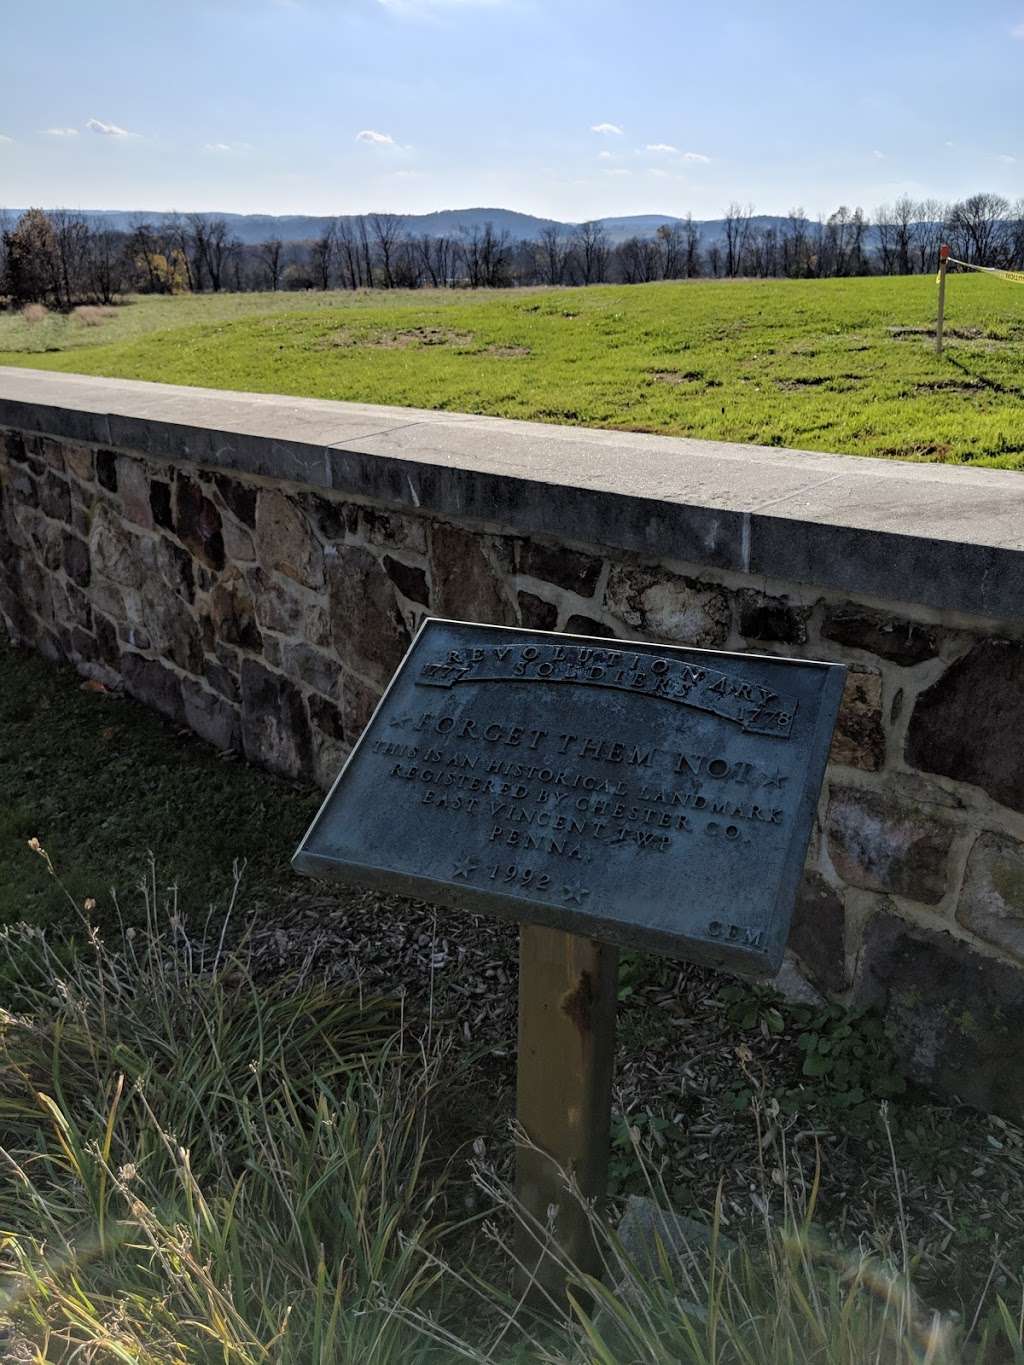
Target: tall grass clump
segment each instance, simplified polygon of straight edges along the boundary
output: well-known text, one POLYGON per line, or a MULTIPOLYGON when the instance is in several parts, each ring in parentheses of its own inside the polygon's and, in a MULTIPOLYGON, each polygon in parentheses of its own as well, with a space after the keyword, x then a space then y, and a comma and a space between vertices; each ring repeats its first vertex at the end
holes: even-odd
POLYGON ((394 1006, 299 979, 258 984, 243 947, 229 953, 217 933, 195 943, 171 903, 169 918, 158 923, 156 879, 147 887, 147 928, 121 930, 109 943, 85 925, 84 942, 52 944, 40 930, 24 925, 2 931, 10 1009, 0 1011, 0 1334, 0 1350, 29 1359, 261 1363, 416 1361, 427 1345, 403 1319, 437 1283, 439 1273, 428 1255, 444 1221, 440 1195, 442 1172, 429 1158, 431 1114, 441 1060, 405 1044, 394 1006))
MULTIPOLYGON (((466 1163, 451 1149, 464 1067, 445 1051, 443 1022, 421 1019, 421 1042, 393 1002, 323 985, 302 972, 288 979, 262 979, 231 921, 236 905, 193 931, 151 871, 143 890, 145 924, 102 935, 88 923, 94 904, 69 902, 78 930, 56 941, 29 924, 0 931, 0 1360, 133 1363, 141 1365, 435 1365, 458 1360, 495 1365, 1024 1365, 1024 1301, 993 1271, 976 1305, 963 1312, 935 1312, 914 1289, 915 1263, 886 1110, 878 1117, 892 1156, 898 1216, 857 1249, 838 1245, 817 1227, 821 1160, 810 1174, 790 1153, 811 1135, 759 1092, 750 1217, 734 1204, 726 1236, 723 1195, 705 1227, 657 1215, 673 1201, 636 1125, 628 1129, 654 1232, 644 1239, 614 1229, 607 1210, 586 1208, 601 1267, 591 1275, 565 1259, 517 1200, 505 1177, 511 1144, 493 1166, 482 1138, 466 1163), (545 1293, 533 1273, 540 1253, 561 1259, 568 1293, 545 1293)), ((568 1178, 563 1198, 579 1198, 568 1178)))
MULTIPOLYGON (((706 1227, 662 1213, 672 1205, 664 1181, 637 1142, 636 1155, 648 1184, 652 1229, 648 1239, 621 1236, 590 1205, 584 1205, 601 1267, 589 1274, 566 1257, 491 1166, 475 1163, 475 1181, 494 1214, 484 1228, 504 1260, 519 1267, 517 1293, 496 1289, 450 1265, 443 1268, 468 1295, 480 1295, 480 1320, 494 1323, 490 1337, 469 1339, 419 1306, 400 1309, 454 1359, 485 1365, 507 1361, 546 1365, 1007 1365, 1024 1365, 1024 1297, 1012 1303, 987 1288, 970 1316, 934 1311, 916 1292, 904 1225, 878 1231, 902 1246, 902 1264, 889 1263, 864 1246, 852 1250, 835 1247, 814 1223, 821 1169, 809 1187, 788 1169, 784 1147, 755 1199, 762 1212, 761 1225, 734 1241, 722 1231, 722 1193, 706 1227), (560 1263, 566 1286, 564 1298, 542 1288, 531 1271, 545 1253, 560 1263)), ((579 1200, 572 1178, 563 1176, 564 1199, 579 1200)))

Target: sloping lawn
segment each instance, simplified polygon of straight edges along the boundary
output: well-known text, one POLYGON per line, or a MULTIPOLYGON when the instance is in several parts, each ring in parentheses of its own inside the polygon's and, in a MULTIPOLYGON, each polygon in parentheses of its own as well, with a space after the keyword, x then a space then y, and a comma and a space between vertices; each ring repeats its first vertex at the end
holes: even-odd
POLYGON ((33 327, 16 318, 0 319, 0 362, 155 381, 463 411, 545 421, 917 460, 964 462, 1013 468, 1024 467, 1024 287, 986 276, 952 276, 947 307, 948 349, 941 359, 933 351, 936 288, 931 277, 800 281, 709 281, 479 294, 437 291, 318 296, 246 295, 135 301, 88 328, 47 320, 33 327))

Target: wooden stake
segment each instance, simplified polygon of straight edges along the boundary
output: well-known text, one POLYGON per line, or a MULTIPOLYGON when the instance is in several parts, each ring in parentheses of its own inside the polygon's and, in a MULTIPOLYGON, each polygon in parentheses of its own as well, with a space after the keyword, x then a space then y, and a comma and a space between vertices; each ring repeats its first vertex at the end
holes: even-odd
POLYGON ((522 925, 520 933, 519 1032, 517 1113, 520 1125, 537 1150, 521 1145, 517 1155, 517 1193, 522 1205, 539 1226, 520 1234, 518 1256, 544 1290, 558 1301, 564 1294, 565 1274, 555 1257, 543 1251, 546 1229, 550 1226, 558 1250, 587 1273, 598 1273, 600 1263, 585 1209, 568 1193, 558 1167, 572 1173, 583 1197, 597 1200, 606 1193, 619 950, 609 945, 546 927, 522 925))
POLYGON ((940 245, 938 280, 938 309, 936 339, 936 351, 940 356, 943 351, 943 341, 947 261, 950 251, 949 245, 940 245))

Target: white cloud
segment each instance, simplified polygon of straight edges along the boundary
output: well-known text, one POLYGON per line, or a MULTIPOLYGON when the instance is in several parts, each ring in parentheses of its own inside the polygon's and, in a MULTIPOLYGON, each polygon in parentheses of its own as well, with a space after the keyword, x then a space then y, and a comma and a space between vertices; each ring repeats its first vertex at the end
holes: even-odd
POLYGON ((605 171, 605 174, 617 176, 629 176, 631 173, 627 168, 610 168, 605 171))
POLYGON ((997 161, 1003 164, 1009 165, 1016 164, 1017 157, 1007 154, 998 154, 993 158, 997 161))
POLYGON ((396 146, 395 141, 392 135, 369 129, 365 129, 356 134, 356 141, 375 145, 396 146))
POLYGON ((708 164, 712 160, 709 156, 699 153, 688 151, 681 154, 681 159, 688 162, 708 164))
POLYGON ((609 122, 602 122, 591 126, 590 131, 603 135, 616 135, 621 136, 623 133, 623 129, 617 125, 609 122))
POLYGON ((220 154, 229 154, 251 150, 250 144, 243 142, 231 144, 223 142, 204 143, 203 151, 220 154))
POLYGON ((675 146, 665 143, 645 144, 644 151, 657 154, 678 154, 678 150, 675 146))
POLYGON ((606 150, 603 150, 598 153, 598 159, 606 160, 610 160, 614 159, 614 154, 606 150))
POLYGON ((11 144, 15 141, 13 138, 6 135, 0 134, 0 144, 11 144))
POLYGON ((1011 37, 1024 42, 1024 21, 1014 26, 1011 30, 1011 37))
POLYGON ((953 148, 956 144, 951 140, 947 140, 944 145, 948 148, 953 148))
POLYGON ((58 137, 66 137, 77 136, 79 132, 78 128, 66 127, 53 127, 42 130, 43 135, 58 137))
POLYGON ((878 149, 874 149, 872 152, 872 156, 877 160, 881 160, 885 159, 885 153, 878 149))
POLYGON ((660 178, 671 178, 669 172, 661 168, 651 167, 648 172, 649 175, 660 178))
POLYGON ((86 123, 85 127, 96 134, 121 138, 138 136, 119 126, 107 123, 91 117, 86 123))

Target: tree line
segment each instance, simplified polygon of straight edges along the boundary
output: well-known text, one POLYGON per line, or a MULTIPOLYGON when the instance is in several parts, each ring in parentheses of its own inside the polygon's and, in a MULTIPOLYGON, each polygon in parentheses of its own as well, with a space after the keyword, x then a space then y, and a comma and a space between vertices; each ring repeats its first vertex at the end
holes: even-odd
POLYGON ((414 233, 399 215, 385 213, 333 220, 314 240, 298 242, 273 238, 255 245, 239 242, 223 217, 203 214, 182 215, 157 224, 140 218, 126 231, 114 230, 73 211, 30 209, 16 221, 0 222, 0 295, 15 307, 36 302, 62 311, 86 303, 110 304, 124 294, 276 290, 463 288, 502 288, 520 285, 636 284, 669 279, 758 277, 804 279, 878 274, 901 275, 934 271, 940 243, 949 242, 954 256, 969 263, 1024 268, 1024 203, 984 192, 951 204, 905 197, 877 209, 872 220, 859 208, 840 207, 826 218, 812 220, 798 207, 781 220, 756 218, 752 205, 731 204, 712 237, 689 215, 651 234, 613 243, 601 222, 546 226, 535 239, 516 239, 487 223, 447 237, 414 233))

